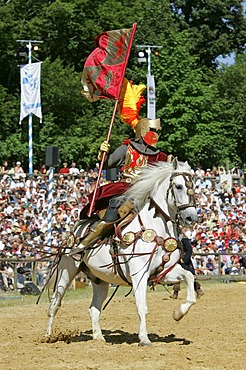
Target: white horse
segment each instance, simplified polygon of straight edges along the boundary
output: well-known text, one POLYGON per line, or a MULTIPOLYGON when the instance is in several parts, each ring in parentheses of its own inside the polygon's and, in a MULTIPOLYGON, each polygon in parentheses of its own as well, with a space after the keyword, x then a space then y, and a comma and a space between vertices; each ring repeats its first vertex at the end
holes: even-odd
MULTIPOLYGON (((186 301, 179 306, 173 313, 173 318, 178 321, 187 314, 190 308, 197 301, 194 289, 194 277, 191 272, 184 270, 179 263, 181 252, 178 242, 177 228, 179 224, 187 227, 198 220, 195 203, 191 169, 187 163, 179 162, 175 159, 172 163, 161 162, 144 170, 139 179, 129 189, 124 195, 125 199, 131 200, 134 204, 136 211, 135 215, 126 226, 118 225, 115 230, 115 235, 112 239, 106 239, 84 251, 79 262, 69 255, 62 255, 58 268, 58 277, 56 287, 50 305, 48 314, 49 318, 47 332, 47 336, 51 335, 53 320, 67 288, 83 266, 83 271, 92 279, 93 293, 92 302, 89 309, 89 313, 92 323, 93 339, 104 340, 99 323, 100 315, 103 303, 107 297, 109 284, 120 285, 132 285, 140 321, 139 340, 139 345, 150 345, 146 325, 146 316, 148 311, 146 297, 148 280, 152 280, 153 284, 162 283, 172 284, 184 280, 187 284, 187 294, 186 301)), ((81 231, 77 232, 77 236, 81 236, 81 231)))

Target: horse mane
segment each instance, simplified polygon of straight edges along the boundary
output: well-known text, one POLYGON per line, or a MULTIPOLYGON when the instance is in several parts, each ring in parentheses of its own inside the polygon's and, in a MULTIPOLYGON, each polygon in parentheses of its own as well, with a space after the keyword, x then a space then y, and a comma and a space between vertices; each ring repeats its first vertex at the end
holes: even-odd
POLYGON ((149 164, 146 168, 142 170, 140 177, 135 180, 132 185, 122 196, 124 201, 131 201, 135 207, 138 211, 142 209, 147 202, 151 193, 153 196, 158 190, 161 184, 171 174, 176 171, 191 172, 191 168, 187 162, 178 162, 178 166, 175 171, 172 163, 160 161, 153 164, 149 164))

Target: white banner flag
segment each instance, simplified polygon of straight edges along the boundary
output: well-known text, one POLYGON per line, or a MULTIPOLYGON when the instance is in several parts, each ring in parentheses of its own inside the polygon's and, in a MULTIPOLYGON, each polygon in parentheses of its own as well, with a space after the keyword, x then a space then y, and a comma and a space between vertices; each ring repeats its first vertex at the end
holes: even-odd
POLYGON ((41 62, 33 63, 21 66, 20 72, 21 76, 21 104, 20 119, 20 123, 28 115, 32 113, 40 118, 40 122, 42 122, 41 102, 40 93, 40 84, 41 66, 41 62))

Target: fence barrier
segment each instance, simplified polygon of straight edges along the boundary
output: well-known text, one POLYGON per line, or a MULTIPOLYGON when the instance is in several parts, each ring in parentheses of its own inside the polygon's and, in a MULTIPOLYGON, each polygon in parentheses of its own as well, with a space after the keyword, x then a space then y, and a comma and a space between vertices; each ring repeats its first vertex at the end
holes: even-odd
MULTIPOLYGON (((211 256, 218 256, 218 264, 219 268, 217 274, 205 275, 201 274, 197 275, 197 280, 218 280, 223 282, 232 281, 246 281, 246 274, 233 275, 227 274, 223 274, 222 268, 223 256, 236 256, 240 257, 246 255, 243 253, 227 253, 223 254, 219 253, 196 253, 192 256, 206 257, 211 256)), ((37 284, 37 278, 38 264, 45 262, 50 262, 53 260, 48 258, 47 259, 25 258, 0 258, 0 263, 3 261, 8 263, 12 266, 14 273, 14 289, 17 290, 17 269, 20 267, 26 266, 26 264, 31 264, 30 272, 31 276, 31 281, 35 284, 37 284)), ((48 267, 42 267, 40 272, 44 271, 48 272, 48 267)))

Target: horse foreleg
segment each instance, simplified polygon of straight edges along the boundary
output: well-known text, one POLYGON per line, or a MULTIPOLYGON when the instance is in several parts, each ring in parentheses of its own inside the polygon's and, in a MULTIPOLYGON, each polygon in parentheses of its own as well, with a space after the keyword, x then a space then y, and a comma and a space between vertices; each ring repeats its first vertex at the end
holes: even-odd
POLYGON ((132 278, 133 288, 134 290, 135 300, 140 321, 139 338, 140 342, 139 345, 142 346, 150 346, 151 342, 148 337, 146 319, 147 313, 148 315, 147 298, 146 296, 147 292, 147 283, 148 277, 142 276, 141 281, 137 278, 132 278))
POLYGON ((181 303, 180 307, 174 310, 173 315, 174 320, 178 321, 182 319, 189 311, 192 305, 196 303, 196 296, 194 288, 194 277, 192 273, 191 272, 184 269, 180 266, 179 266, 182 270, 180 274, 183 278, 187 284, 187 294, 185 303, 181 303))
POLYGON ((69 286, 79 271, 76 261, 71 257, 63 256, 58 266, 57 277, 57 281, 54 292, 51 299, 48 311, 48 325, 46 333, 47 337, 51 335, 52 331, 53 322, 56 314, 58 310, 61 306, 61 302, 66 291, 69 286))
POLYGON ((105 282, 101 281, 100 284, 96 284, 92 281, 93 289, 93 295, 92 302, 89 309, 89 313, 91 320, 92 325, 93 339, 96 340, 101 340, 105 341, 100 326, 100 315, 103 303, 107 297, 108 294, 109 284, 105 282))

